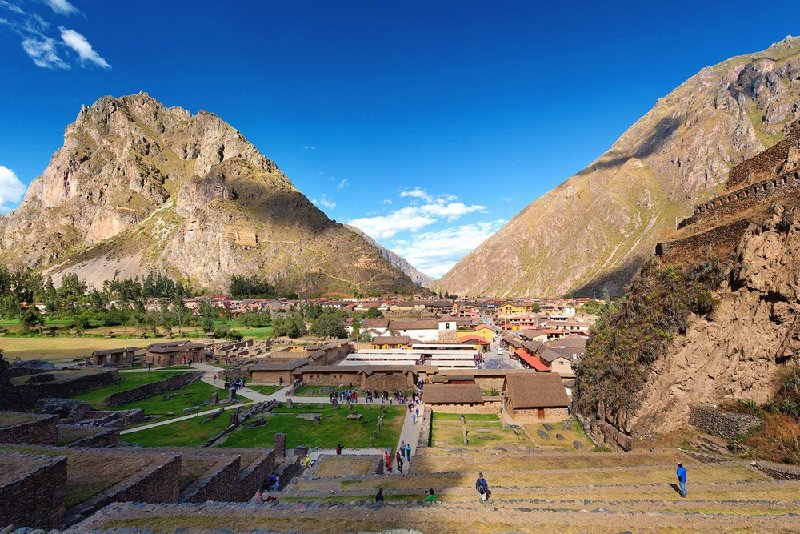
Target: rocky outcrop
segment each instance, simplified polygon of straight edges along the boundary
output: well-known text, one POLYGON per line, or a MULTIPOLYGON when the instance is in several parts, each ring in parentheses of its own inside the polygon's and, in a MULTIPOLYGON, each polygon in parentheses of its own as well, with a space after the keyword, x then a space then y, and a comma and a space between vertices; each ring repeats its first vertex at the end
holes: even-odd
MULTIPOLYGON (((774 152, 768 151, 743 164, 744 168, 772 168, 772 177, 754 176, 759 194, 726 203, 718 203, 698 212, 666 243, 659 245, 653 265, 636 276, 621 312, 613 315, 590 341, 585 364, 577 373, 577 397, 585 410, 629 436, 645 436, 654 432, 668 432, 684 427, 694 406, 733 400, 751 400, 763 405, 774 395, 775 371, 800 362, 800 190, 797 170, 786 171, 795 150, 800 149, 800 135, 790 135, 781 161, 776 161, 774 152), (640 385, 630 390, 634 403, 609 402, 610 383, 598 389, 609 366, 599 365, 600 358, 625 365, 635 360, 634 370, 644 371, 640 385), (700 292, 692 304, 706 313, 687 312, 676 295, 664 295, 653 301, 652 297, 657 277, 677 276, 681 271, 693 280, 702 279, 711 292, 700 292), (675 318, 672 322, 639 320, 636 328, 623 334, 628 338, 644 340, 655 326, 664 343, 649 352, 654 356, 645 360, 640 357, 647 348, 643 342, 628 352, 616 350, 622 337, 611 339, 606 334, 620 330, 634 311, 639 317, 668 313, 675 318), (768 189, 760 186, 765 180, 776 185, 768 189)), ((745 190, 755 184, 743 184, 734 168, 727 189, 745 190)))
MULTIPOLYGON (((627 283, 664 233, 675 229, 675 222, 691 214, 694 206, 712 196, 727 179, 730 168, 781 141, 790 123, 800 116, 800 38, 788 38, 762 52, 730 59, 712 67, 705 68, 655 104, 652 110, 634 124, 599 159, 524 209, 499 231, 461 261, 436 284, 451 293, 462 295, 519 296, 553 296, 574 292, 591 295, 605 287, 615 294, 627 283)), ((759 174, 743 168, 743 181, 759 174)), ((766 175, 775 169, 765 168, 766 175)))
POLYGON ((66 128, 64 146, 55 153, 43 174, 32 182, 20 207, 7 216, 0 216, 0 259, 11 266, 38 268, 58 282, 65 273, 75 273, 95 287, 114 277, 131 277, 158 270, 191 283, 194 287, 218 291, 226 289, 231 274, 263 276, 280 288, 306 294, 329 292, 414 292, 417 286, 364 239, 327 217, 293 186, 287 177, 236 130, 215 115, 202 111, 194 115, 178 107, 166 107, 145 93, 118 98, 104 97, 81 110, 75 122, 66 128))

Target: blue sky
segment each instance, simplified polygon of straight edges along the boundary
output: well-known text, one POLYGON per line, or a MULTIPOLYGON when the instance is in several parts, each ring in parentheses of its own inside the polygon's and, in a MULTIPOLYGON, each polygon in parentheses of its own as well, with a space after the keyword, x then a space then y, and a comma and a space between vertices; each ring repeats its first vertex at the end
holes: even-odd
POLYGON ((117 96, 145 90, 168 105, 212 111, 233 125, 285 171, 295 184, 334 220, 352 222, 429 274, 437 277, 525 206, 596 158, 658 99, 703 67, 735 55, 761 50, 787 35, 800 33, 800 10, 794 1, 549 2, 517 1, 261 1, 257 2, 181 1, 0 0, 0 211, 15 207, 28 183, 42 172, 81 107, 108 93, 117 96))

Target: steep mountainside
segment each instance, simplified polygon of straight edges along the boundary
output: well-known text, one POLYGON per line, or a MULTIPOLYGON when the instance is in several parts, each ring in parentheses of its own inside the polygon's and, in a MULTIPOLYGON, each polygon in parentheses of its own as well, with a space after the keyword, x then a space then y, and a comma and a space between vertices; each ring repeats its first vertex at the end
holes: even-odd
POLYGON ((259 274, 280 287, 306 294, 328 292, 413 292, 417 286, 360 236, 328 218, 301 194, 281 171, 238 132, 215 115, 202 111, 195 115, 176 107, 167 108, 145 93, 120 98, 104 97, 91 106, 82 109, 75 122, 66 128, 64 146, 55 153, 43 174, 33 181, 20 208, 0 219, 0 260, 10 265, 40 268, 57 281, 66 273, 74 272, 95 286, 112 277, 133 277, 154 269, 190 281, 194 286, 215 291, 225 290, 231 274, 259 274))
POLYGON ((344 225, 350 230, 361 235, 372 246, 377 249, 386 260, 395 267, 411 278, 414 283, 422 287, 429 288, 433 285, 433 279, 418 270, 405 259, 392 251, 384 247, 359 229, 350 225, 344 225))
POLYGON ((788 129, 789 133, 781 143, 734 168, 723 194, 697 207, 693 216, 682 222, 670 241, 657 245, 657 254, 633 280, 626 298, 608 318, 598 324, 577 374, 577 398, 581 412, 596 417, 594 428, 616 445, 651 433, 677 430, 687 423, 690 404, 752 399, 761 405, 773 396, 775 371, 800 362, 800 120, 788 129))
POLYGON ((660 235, 674 228, 676 221, 691 213, 693 206, 716 193, 732 166, 776 143, 783 137, 786 124, 800 116, 800 38, 788 38, 759 53, 733 58, 702 70, 665 97, 616 141, 610 150, 592 164, 528 206, 445 275, 438 284, 453 294, 466 295, 516 296, 553 296, 576 291, 587 295, 606 287, 617 294, 652 250, 660 235))

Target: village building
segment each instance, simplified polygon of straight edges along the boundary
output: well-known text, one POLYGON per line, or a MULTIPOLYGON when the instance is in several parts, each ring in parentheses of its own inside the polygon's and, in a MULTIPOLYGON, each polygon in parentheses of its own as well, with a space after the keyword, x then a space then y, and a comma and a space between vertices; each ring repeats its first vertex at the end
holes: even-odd
POLYGON ((182 364, 203 362, 205 359, 206 346, 204 344, 192 342, 188 340, 152 344, 146 348, 145 358, 145 362, 156 367, 168 367, 182 364))
POLYGON ((128 347, 124 348, 118 348, 93 351, 92 356, 87 359, 87 364, 98 366, 131 366, 134 364, 136 353, 139 349, 136 347, 128 347))
POLYGON ((473 382, 465 383, 463 380, 455 383, 433 383, 425 385, 424 394, 424 400, 427 406, 429 404, 434 412, 438 411, 443 412, 460 410, 469 412, 478 407, 482 407, 484 403, 483 397, 480 386, 473 382))
POLYGON ((509 373, 506 377, 503 393, 506 412, 518 423, 529 423, 559 421, 566 419, 570 416, 569 406, 570 402, 560 376, 554 373, 509 373))
POLYGON ((409 336, 379 336, 372 339, 372 348, 377 349, 395 349, 399 348, 404 349, 410 349, 412 343, 416 340, 412 340, 409 336))
POLYGON ((268 362, 261 362, 254 365, 248 369, 251 382, 258 384, 275 384, 279 385, 284 384, 290 384, 293 382, 294 372, 300 368, 309 364, 309 358, 299 358, 291 360, 268 362))

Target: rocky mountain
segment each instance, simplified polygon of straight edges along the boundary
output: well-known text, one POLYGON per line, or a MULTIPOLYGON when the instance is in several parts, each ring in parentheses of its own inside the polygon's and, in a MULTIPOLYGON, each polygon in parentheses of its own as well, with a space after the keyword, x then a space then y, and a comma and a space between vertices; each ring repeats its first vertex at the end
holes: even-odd
POLYGON ((418 270, 405 259, 394 252, 384 247, 359 229, 350 225, 344 225, 349 229, 364 237, 368 244, 375 248, 380 252, 381 256, 385 259, 392 265, 411 278, 414 283, 421 287, 430 288, 434 283, 433 279, 418 270))
POLYGON ((202 111, 194 115, 178 107, 166 107, 150 96, 142 93, 119 98, 103 97, 89 107, 83 107, 74 123, 66 128, 64 145, 55 153, 43 174, 32 182, 20 207, 0 220, 0 261, 15 267, 25 266, 40 269, 57 281, 66 273, 74 272, 94 286, 114 277, 128 278, 156 270, 190 282, 194 287, 215 291, 225 291, 231 274, 256 274, 272 281, 277 287, 308 295, 329 292, 351 293, 416 292, 417 286, 385 258, 384 253, 344 226, 331 220, 305 197, 276 166, 232 127, 215 115, 202 111))
POLYGON ((574 292, 591 295, 605 287, 617 294, 652 251, 660 236, 674 228, 677 221, 691 213, 693 206, 718 192, 733 166, 775 144, 784 136, 786 125, 800 115, 800 38, 787 38, 764 51, 734 58, 703 69, 662 99, 619 138, 609 150, 589 166, 525 208, 495 234, 457 264, 439 281, 443 288, 458 295, 521 296, 554 296, 574 292))
POLYGON ((581 412, 593 418, 592 428, 601 439, 626 448, 638 438, 684 428, 691 405, 748 399, 762 405, 774 397, 776 372, 800 364, 800 120, 789 127, 787 136, 771 148, 733 168, 719 195, 697 206, 692 216, 681 222, 679 229, 656 248, 656 255, 633 280, 625 300, 597 328, 588 345, 586 356, 578 369, 576 397, 581 412))

